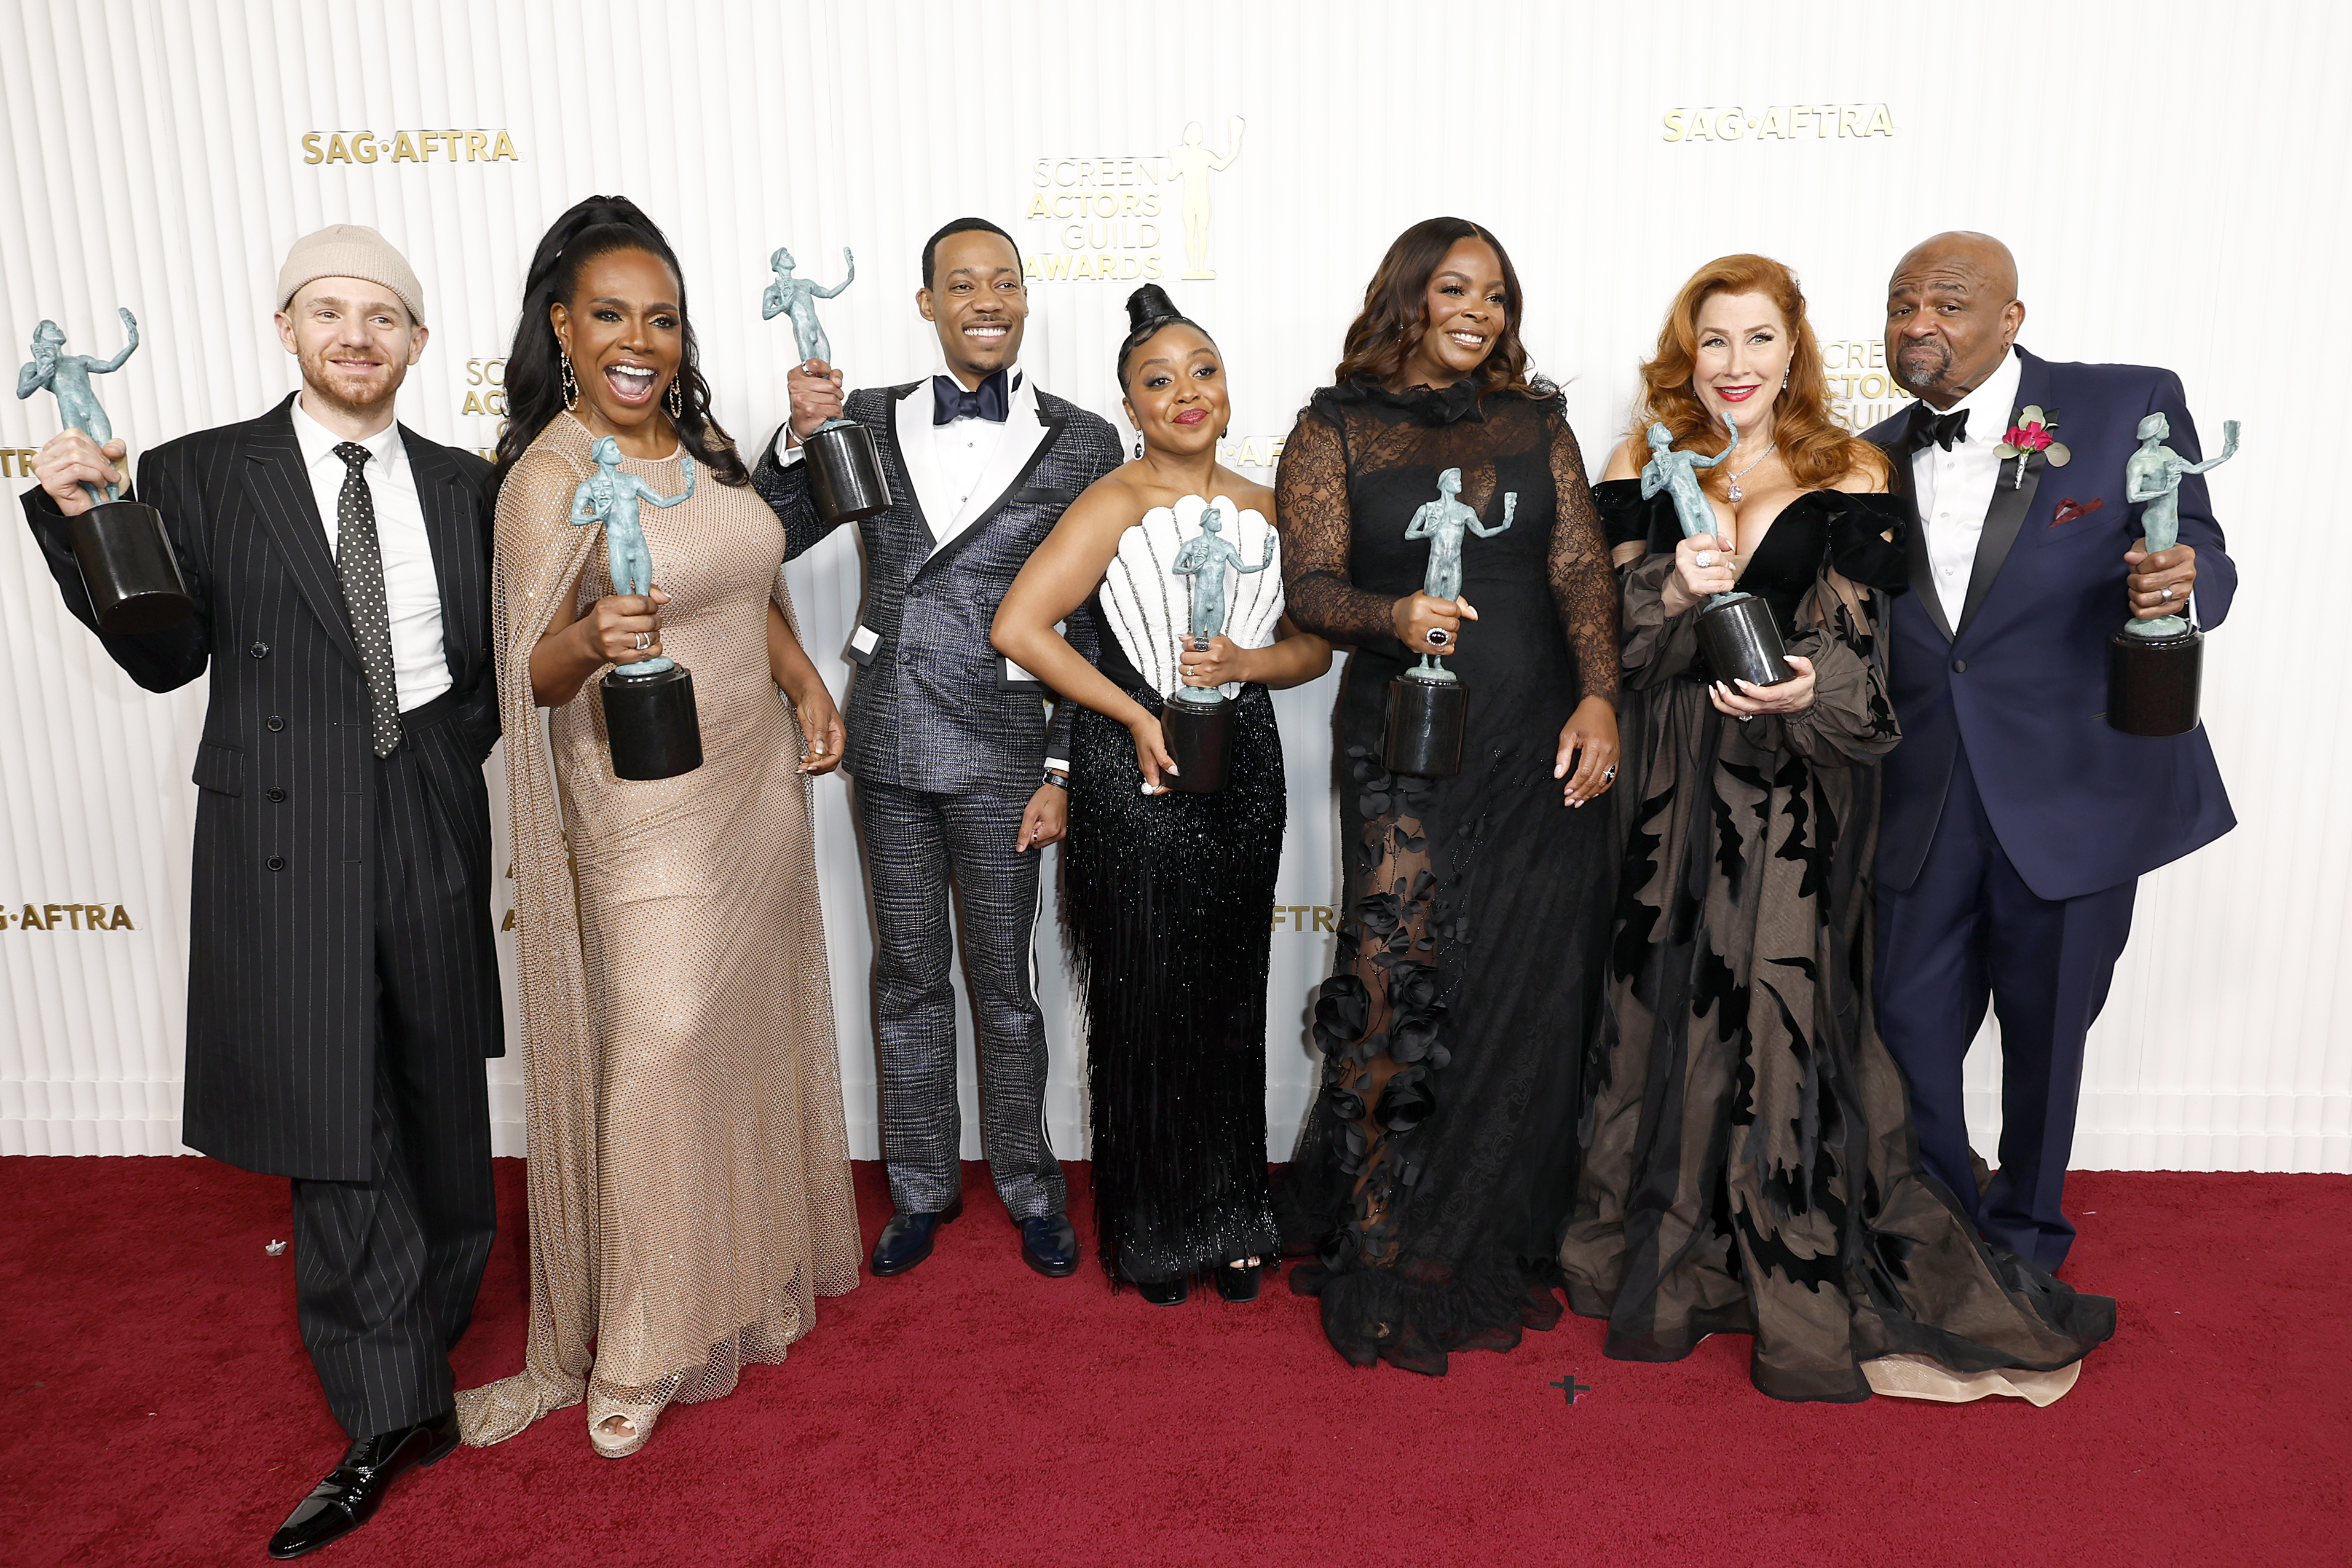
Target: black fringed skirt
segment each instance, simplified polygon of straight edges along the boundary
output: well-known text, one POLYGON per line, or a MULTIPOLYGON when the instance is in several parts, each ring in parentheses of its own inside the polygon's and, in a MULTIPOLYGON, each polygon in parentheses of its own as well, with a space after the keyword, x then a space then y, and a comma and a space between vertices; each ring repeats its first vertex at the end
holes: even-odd
MULTIPOLYGON (((1190 1276, 1254 1255, 1273 1262, 1278 1250, 1267 1177, 1265 1040, 1271 916, 1285 823, 1286 791, 1278 733, 1268 692, 1251 685, 1238 696, 1227 786, 1216 794, 1142 796, 1130 733, 1115 721, 1081 708, 1074 720, 1069 833, 1061 859, 1064 934, 1087 1008, 1093 1188, 1100 1259, 1112 1281, 1157 1281, 1190 1276)), ((1148 689, 1129 694, 1157 714, 1162 700, 1148 689)))

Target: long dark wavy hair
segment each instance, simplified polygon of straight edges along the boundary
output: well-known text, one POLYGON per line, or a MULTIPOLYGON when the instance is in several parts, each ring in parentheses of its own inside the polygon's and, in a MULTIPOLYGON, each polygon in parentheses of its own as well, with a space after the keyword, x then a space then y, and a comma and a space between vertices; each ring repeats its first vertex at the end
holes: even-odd
POLYGON ((717 481, 732 486, 748 485, 750 476, 728 434, 709 414, 710 389, 702 373, 681 267, 668 241, 657 225, 626 197, 597 195, 577 204, 559 217, 541 238, 529 268, 518 326, 505 371, 509 421, 499 439, 494 481, 499 484, 548 424, 565 409, 560 366, 562 349, 551 324, 551 307, 559 300, 571 308, 583 269, 596 258, 620 250, 640 249, 661 260, 677 281, 682 359, 677 375, 684 413, 671 421, 679 442, 717 481))
POLYGON ((1386 385, 1400 377, 1428 330, 1426 295, 1429 282, 1451 247, 1463 239, 1477 239, 1492 246, 1500 263, 1506 289, 1506 324, 1491 351, 1471 377, 1480 395, 1499 392, 1539 400, 1555 395, 1556 389, 1528 374, 1528 357, 1520 335, 1524 298, 1519 279, 1507 249, 1487 229, 1459 217, 1442 216, 1423 220, 1405 230, 1392 243, 1366 289, 1362 309, 1348 329, 1340 362, 1333 373, 1336 385, 1364 378, 1386 385))

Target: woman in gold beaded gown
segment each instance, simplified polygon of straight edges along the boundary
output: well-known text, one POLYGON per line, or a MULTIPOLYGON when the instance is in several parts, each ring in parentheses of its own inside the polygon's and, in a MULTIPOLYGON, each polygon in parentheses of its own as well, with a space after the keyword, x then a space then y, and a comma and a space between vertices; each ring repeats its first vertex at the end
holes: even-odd
POLYGON ((615 1458, 641 1448, 666 1406, 728 1394, 743 1363, 777 1362, 814 1321, 814 1298, 854 1287, 857 1242, 810 825, 807 775, 835 767, 844 747, 838 711, 799 643, 781 572, 785 536, 709 411, 674 255, 652 222, 626 200, 592 197, 557 221, 534 257, 507 382, 514 420, 500 447, 493 598, 514 847, 528 1092, 532 1308, 522 1373, 458 1396, 467 1441, 492 1444, 584 1397, 592 1443, 615 1458), (668 780, 625 781, 612 772, 597 679, 605 668, 666 655, 692 672, 705 762, 668 780), (624 474, 686 500, 639 517, 659 583, 649 597, 614 594, 600 528, 572 526, 572 498, 602 436, 618 444, 624 474))

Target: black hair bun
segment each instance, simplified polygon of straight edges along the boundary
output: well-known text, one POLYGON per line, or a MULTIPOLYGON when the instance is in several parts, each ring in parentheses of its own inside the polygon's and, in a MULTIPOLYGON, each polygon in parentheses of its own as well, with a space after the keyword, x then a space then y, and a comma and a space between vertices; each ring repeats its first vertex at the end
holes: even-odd
POLYGON ((1182 319, 1181 313, 1164 289, 1156 284, 1144 284, 1132 292, 1127 301, 1127 309, 1131 331, 1139 331, 1153 324, 1182 319))

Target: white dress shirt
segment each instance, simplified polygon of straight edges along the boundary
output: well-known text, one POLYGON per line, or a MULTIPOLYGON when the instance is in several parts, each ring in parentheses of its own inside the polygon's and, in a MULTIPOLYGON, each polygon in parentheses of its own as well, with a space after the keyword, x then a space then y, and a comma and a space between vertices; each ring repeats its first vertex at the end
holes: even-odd
MULTIPOLYGON (((409 712, 446 692, 452 684, 446 655, 442 606, 436 571, 412 468, 396 422, 361 442, 372 455, 360 472, 370 491, 379 541, 399 709, 409 712)), ((298 396, 291 410, 293 426, 331 554, 338 552, 340 501, 349 468, 334 449, 345 441, 308 414, 298 396)))
POLYGON ((1996 453, 2012 422, 2022 364, 2011 350, 1990 378, 1945 413, 1968 411, 1966 434, 1947 451, 1931 443, 1912 456, 1914 483, 1935 588, 1948 624, 1957 632, 1971 580, 1974 559, 2002 463, 1996 453))
MULTIPOLYGON (((975 493, 1008 431, 1019 428, 1034 439, 1037 420, 1035 394, 1021 368, 1008 367, 1008 416, 1000 423, 965 415, 941 426, 929 423, 933 392, 929 381, 908 396, 921 400, 925 413, 917 425, 930 434, 929 469, 940 482, 940 493, 918 497, 936 548, 967 527, 995 497, 975 493)), ((789 422, 777 436, 776 457, 785 466, 802 460, 802 448, 791 444, 789 422)), ((935 365, 933 376, 946 376, 961 386, 942 355, 935 365)))

